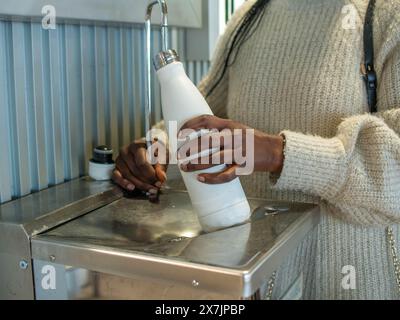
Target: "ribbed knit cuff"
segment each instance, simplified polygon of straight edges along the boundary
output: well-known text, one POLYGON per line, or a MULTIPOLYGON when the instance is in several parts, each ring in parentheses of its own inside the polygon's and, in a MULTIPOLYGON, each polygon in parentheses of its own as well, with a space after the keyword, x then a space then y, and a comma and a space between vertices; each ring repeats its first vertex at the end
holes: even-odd
POLYGON ((277 189, 302 191, 303 192, 321 197, 325 199, 333 198, 343 186, 346 169, 346 158, 343 144, 339 138, 324 138, 287 131, 280 133, 285 136, 286 141, 284 153, 284 164, 283 169, 280 175, 271 175, 270 177, 273 187, 277 189))

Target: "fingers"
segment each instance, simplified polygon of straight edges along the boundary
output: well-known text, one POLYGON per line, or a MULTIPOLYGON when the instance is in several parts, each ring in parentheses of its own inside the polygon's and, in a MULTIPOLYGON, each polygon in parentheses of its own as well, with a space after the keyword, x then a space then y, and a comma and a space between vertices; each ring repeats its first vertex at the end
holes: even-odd
MULTIPOLYGON (((141 180, 132 174, 125 162, 121 159, 123 158, 118 157, 116 161, 116 165, 117 169, 120 173, 124 180, 127 180, 132 183, 135 187, 145 191, 149 191, 151 193, 158 192, 157 188, 151 184, 145 182, 141 180)), ((121 184, 117 183, 123 187, 124 187, 125 184, 121 184)), ((131 191, 130 189, 124 188, 126 189, 131 191)))
POLYGON ((166 180, 166 173, 169 155, 168 150, 165 146, 159 143, 154 151, 157 158, 154 160, 160 163, 154 166, 149 162, 150 157, 147 152, 147 144, 142 140, 137 140, 128 146, 121 149, 119 155, 116 160, 116 169, 113 173, 113 181, 125 189, 131 191, 138 189, 149 192, 149 194, 158 194, 159 189, 166 180))
POLYGON ((113 172, 112 179, 114 182, 124 189, 129 190, 127 191, 132 191, 135 189, 135 185, 131 182, 123 177, 121 173, 118 169, 115 169, 113 172))
POLYGON ((130 171, 132 173, 134 173, 136 170, 135 161, 134 163, 134 158, 130 152, 130 148, 122 148, 118 157, 119 158, 120 158, 123 160, 130 171))
POLYGON ((169 163, 169 151, 167 146, 161 141, 157 140, 147 151, 151 158, 150 159, 152 164, 159 163, 165 170, 163 171, 166 171, 168 163, 169 163))
POLYGON ((221 172, 216 173, 212 173, 206 174, 206 173, 198 175, 198 181, 199 181, 206 184, 220 184, 227 183, 237 178, 236 171, 237 165, 232 165, 227 167, 227 169, 221 172))
POLYGON ((157 179, 159 183, 161 184, 157 185, 157 181, 156 184, 157 187, 158 185, 159 187, 166 182, 167 178, 166 171, 166 167, 165 165, 157 164, 154 166, 155 174, 157 179))
POLYGON ((146 149, 147 147, 146 139, 144 138, 137 140, 130 144, 128 148, 129 148, 129 151, 133 154, 137 151, 135 150, 142 148, 146 149))
POLYGON ((229 165, 233 164, 233 152, 232 148, 227 150, 223 150, 212 154, 212 155, 205 157, 197 158, 191 161, 182 163, 180 167, 182 171, 186 172, 190 172, 204 170, 221 164, 225 164, 229 165))
POLYGON ((223 129, 222 131, 212 132, 208 134, 202 136, 196 139, 191 140, 182 145, 182 146, 178 151, 178 160, 186 160, 184 158, 199 154, 204 157, 219 150, 229 149, 233 148, 234 139, 235 135, 230 129, 223 129))
POLYGON ((135 161, 135 167, 136 165, 135 172, 134 170, 136 177, 137 176, 143 180, 152 184, 156 182, 157 180, 156 173, 153 166, 148 162, 147 157, 147 150, 143 148, 139 148, 133 156, 135 161))
MULTIPOLYGON (((157 139, 150 148, 146 150, 146 155, 149 156, 153 164, 151 169, 154 170, 154 176, 151 177, 156 180, 155 184, 157 187, 161 187, 167 179, 166 173, 169 161, 169 151, 165 144, 157 139)), ((148 163, 147 158, 145 163, 148 163)), ((153 174, 153 172, 150 173, 153 174)))
POLYGON ((193 156, 206 151, 215 146, 219 149, 220 145, 218 136, 218 132, 214 134, 207 134, 203 136, 196 139, 191 140, 185 143, 179 148, 178 153, 178 159, 183 160, 187 157, 193 156))
POLYGON ((210 162, 211 163, 204 164, 198 163, 200 164, 191 164, 193 163, 182 164, 180 167, 182 171, 187 172, 192 172, 204 170, 211 168, 218 165, 219 164, 214 164, 210 162))
POLYGON ((203 129, 216 129, 221 130, 225 128, 229 128, 229 124, 230 120, 226 119, 224 119, 209 115, 203 115, 198 117, 197 117, 186 122, 181 128, 181 130, 188 129, 198 130, 203 129))

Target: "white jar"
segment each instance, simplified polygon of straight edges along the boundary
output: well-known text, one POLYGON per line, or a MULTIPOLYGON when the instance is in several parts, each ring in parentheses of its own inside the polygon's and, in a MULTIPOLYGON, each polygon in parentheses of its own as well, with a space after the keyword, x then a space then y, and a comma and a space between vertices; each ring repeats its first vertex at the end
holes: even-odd
POLYGON ((99 146, 93 149, 93 158, 89 162, 89 170, 88 174, 92 179, 100 181, 110 180, 112 176, 113 172, 115 168, 115 164, 113 160, 113 150, 105 146, 99 146))

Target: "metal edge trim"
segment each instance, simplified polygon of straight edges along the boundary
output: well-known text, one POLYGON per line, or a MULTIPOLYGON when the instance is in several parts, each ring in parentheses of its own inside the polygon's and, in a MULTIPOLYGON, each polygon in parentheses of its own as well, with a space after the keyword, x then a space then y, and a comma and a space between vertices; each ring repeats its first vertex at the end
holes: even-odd
POLYGON ((31 237, 37 235, 55 227, 65 223, 85 214, 109 204, 123 197, 123 192, 116 187, 112 188, 112 189, 96 194, 87 197, 50 212, 40 217, 36 221, 23 225, 27 233, 31 237))
POLYGON ((71 243, 67 244, 56 241, 49 242, 51 239, 42 239, 40 237, 32 239, 32 255, 34 259, 71 266, 84 268, 90 270, 118 275, 131 278, 139 277, 143 278, 156 279, 165 282, 179 283, 191 287, 194 280, 199 284, 196 288, 203 290, 241 296, 243 284, 243 272, 239 270, 228 270, 222 267, 201 265, 195 263, 171 259, 167 259, 149 255, 136 254, 128 252, 117 251, 113 251, 101 246, 95 247, 88 247, 71 243), (62 257, 57 257, 59 251, 62 251, 62 257), (56 257, 55 261, 50 260, 51 255, 56 257), (216 272, 220 275, 217 281, 215 276, 216 272), (97 262, 101 259, 101 264, 97 262))
POLYGON ((320 220, 320 209, 317 205, 314 209, 298 219, 284 231, 286 232, 280 236, 273 247, 272 247, 259 258, 248 262, 252 265, 248 271, 244 273, 243 277, 244 282, 243 293, 245 297, 251 296, 257 289, 256 283, 260 282, 263 277, 266 281, 283 261, 285 256, 292 250, 294 250, 308 234, 311 231, 317 226, 320 220), (272 265, 263 264, 259 262, 268 260, 272 261, 272 265))

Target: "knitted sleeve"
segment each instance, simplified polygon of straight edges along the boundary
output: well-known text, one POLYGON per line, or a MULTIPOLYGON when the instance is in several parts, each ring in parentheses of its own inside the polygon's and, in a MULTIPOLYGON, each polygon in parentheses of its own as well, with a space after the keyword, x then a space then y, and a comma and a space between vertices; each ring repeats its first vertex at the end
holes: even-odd
POLYGON ((221 79, 222 72, 227 56, 227 51, 232 40, 234 34, 244 15, 256 1, 252 0, 251 1, 247 1, 238 9, 230 20, 223 35, 218 40, 215 51, 213 55, 211 66, 209 71, 199 84, 198 88, 203 95, 204 95, 214 114, 219 117, 227 118, 226 106, 229 88, 229 70, 226 71, 221 79), (219 79, 218 85, 215 85, 219 79))
POLYGON ((379 81, 378 100, 378 110, 382 111, 373 115, 367 114, 354 116, 344 119, 338 128, 336 136, 329 138, 325 138, 289 131, 282 132, 286 139, 284 169, 279 177, 271 177, 274 188, 283 189, 299 190, 320 197, 331 206, 336 208, 342 218, 353 223, 365 225, 387 225, 400 222, 400 17, 398 13, 392 17, 390 24, 378 30, 383 36, 376 49, 379 81))

